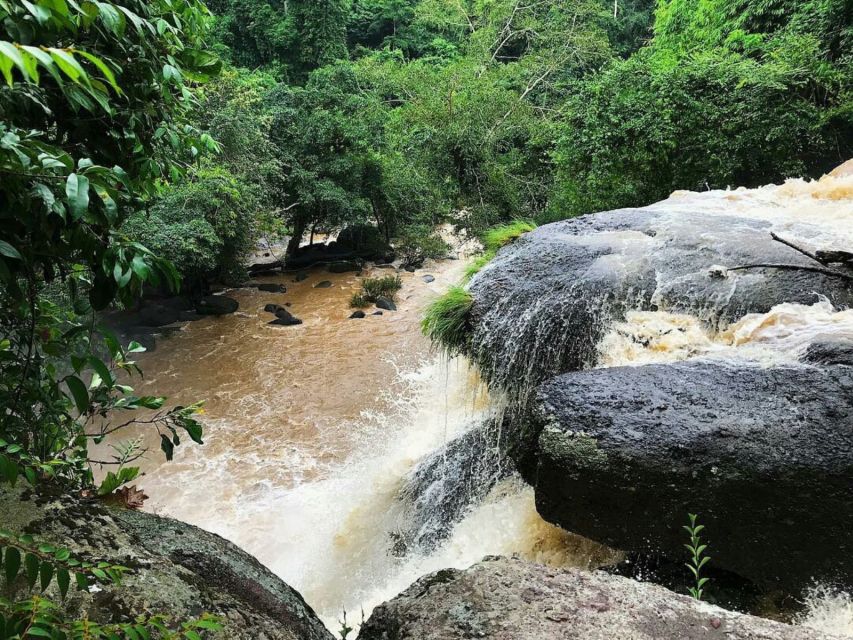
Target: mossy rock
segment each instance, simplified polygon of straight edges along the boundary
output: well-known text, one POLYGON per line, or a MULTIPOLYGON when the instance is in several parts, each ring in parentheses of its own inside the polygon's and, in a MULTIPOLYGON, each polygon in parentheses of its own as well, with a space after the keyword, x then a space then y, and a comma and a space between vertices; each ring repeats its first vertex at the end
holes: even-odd
POLYGON ((4 528, 18 534, 30 533, 37 541, 67 548, 77 557, 93 560, 103 560, 131 568, 119 585, 102 585, 90 592, 71 591, 65 603, 68 615, 80 616, 84 613, 92 620, 103 623, 128 621, 140 615, 163 615, 177 623, 208 613, 218 616, 225 628, 214 637, 238 640, 329 640, 333 637, 298 593, 247 553, 221 537, 179 521, 64 494, 41 486, 38 491, 22 486, 15 488, 4 485, 0 490, 0 521, 4 528))

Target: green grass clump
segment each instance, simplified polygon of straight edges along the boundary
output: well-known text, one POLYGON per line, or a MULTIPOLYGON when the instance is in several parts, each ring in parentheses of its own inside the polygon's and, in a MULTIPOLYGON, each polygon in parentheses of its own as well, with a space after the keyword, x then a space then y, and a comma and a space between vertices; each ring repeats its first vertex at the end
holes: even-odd
POLYGON ((507 224, 494 227, 483 233, 482 237, 482 241, 487 253, 491 252, 493 253, 515 240, 522 235, 536 228, 536 224, 530 221, 522 220, 516 220, 507 224))
POLYGON ((461 351, 467 341, 467 323, 468 315, 473 304, 473 298, 470 293, 460 286, 453 286, 448 291, 429 306, 422 321, 421 327, 423 332, 433 343, 438 344, 450 355, 455 355, 461 351))
POLYGON ((480 255, 474 259, 466 266, 463 277, 463 281, 467 282, 469 280, 481 270, 489 262, 495 257, 496 252, 492 251, 489 251, 480 255))
POLYGON ((534 230, 537 225, 532 222, 524 220, 517 220, 510 223, 492 228, 483 233, 481 237, 485 252, 470 262, 464 272, 463 281, 467 282, 495 257, 499 249, 509 244, 525 233, 534 230))
POLYGON ((366 278, 362 283, 362 290, 353 294, 350 301, 351 308, 364 308, 376 302, 378 298, 383 297, 394 300, 396 294, 402 287, 402 281, 400 277, 396 275, 391 275, 380 278, 366 278))

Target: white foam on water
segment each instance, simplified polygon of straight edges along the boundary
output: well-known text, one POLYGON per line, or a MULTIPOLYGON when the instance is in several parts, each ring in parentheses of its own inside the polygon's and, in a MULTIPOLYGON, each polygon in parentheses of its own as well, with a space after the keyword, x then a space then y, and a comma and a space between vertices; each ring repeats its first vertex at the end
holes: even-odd
POLYGON ((842 636, 853 637, 853 595, 847 591, 839 590, 824 586, 820 586, 810 591, 805 602, 807 610, 797 619, 797 624, 827 633, 842 636))
POLYGON ((774 366, 796 363, 810 344, 823 340, 844 338, 853 339, 853 310, 836 310, 825 298, 812 305, 786 303, 774 306, 769 312, 762 314, 750 314, 718 333, 714 333, 693 316, 662 311, 648 312, 634 311, 627 314, 624 322, 615 323, 598 345, 600 367, 632 366, 683 361, 697 357, 751 363, 761 366, 774 366))

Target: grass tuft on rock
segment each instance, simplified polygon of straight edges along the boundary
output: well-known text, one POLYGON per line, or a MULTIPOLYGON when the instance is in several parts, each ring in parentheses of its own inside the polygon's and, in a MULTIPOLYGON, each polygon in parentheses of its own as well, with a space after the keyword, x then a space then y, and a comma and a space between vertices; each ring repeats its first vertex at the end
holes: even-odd
POLYGON ((487 253, 492 252, 496 252, 501 248, 511 243, 525 233, 532 231, 536 228, 536 224, 530 221, 524 220, 515 220, 510 223, 491 228, 482 234, 482 241, 487 253))
POLYGON ((462 286, 453 286, 448 291, 429 306, 422 321, 422 332, 435 344, 439 344, 450 356, 461 352, 467 340, 467 333, 468 315, 473 304, 473 297, 462 286))
POLYGON ((485 249, 484 253, 473 260, 467 266, 464 273, 464 281, 468 281, 496 256, 498 250, 514 241, 522 235, 535 229, 537 225, 531 221, 523 220, 516 220, 507 224, 491 228, 482 234, 481 239, 485 249))
POLYGON ((353 308, 364 308, 376 302, 381 297, 385 297, 393 301, 397 292, 402 288, 402 281, 400 277, 395 275, 391 275, 380 278, 367 278, 362 281, 362 290, 354 293, 350 300, 350 306, 353 308))

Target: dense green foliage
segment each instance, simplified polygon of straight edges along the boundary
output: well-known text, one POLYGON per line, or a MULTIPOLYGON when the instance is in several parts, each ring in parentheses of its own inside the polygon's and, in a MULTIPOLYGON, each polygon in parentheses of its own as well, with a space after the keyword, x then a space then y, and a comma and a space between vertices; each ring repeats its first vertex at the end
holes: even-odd
POLYGON ((236 75, 264 75, 271 83, 258 101, 259 120, 268 120, 269 157, 282 168, 273 203, 260 207, 295 233, 290 251, 309 230, 335 231, 349 223, 372 223, 404 247, 425 229, 447 220, 477 232, 519 217, 547 221, 607 208, 648 204, 679 188, 699 189, 776 181, 795 175, 814 176, 851 155, 851 9, 844 0, 615 0, 558 0, 530 4, 515 0, 358 0, 315 3, 302 0, 214 0, 220 51, 236 66, 265 69, 236 75))
MULTIPOLYGON (((157 431, 167 457, 179 442, 178 429, 201 443, 201 426, 192 417, 198 406, 163 409, 164 398, 136 397, 126 379, 139 372, 132 358, 139 345, 125 347, 99 325, 96 313, 115 300, 129 305, 146 285, 178 288, 178 276, 170 264, 121 232, 127 215, 153 199, 164 181, 178 179, 209 140, 191 124, 190 115, 196 104, 190 86, 218 73, 219 62, 202 48, 208 13, 196 0, 123 1, 79 4, 62 0, 21 4, 4 0, 0 2, 0 69, 7 83, 0 90, 3 120, 0 124, 0 402, 0 476, 13 483, 21 473, 31 484, 43 476, 86 487, 93 482, 87 445, 113 431, 111 415, 126 411, 157 431)), ((136 472, 126 465, 142 454, 140 441, 120 446, 106 463, 119 465, 122 479, 131 480, 136 472)))

